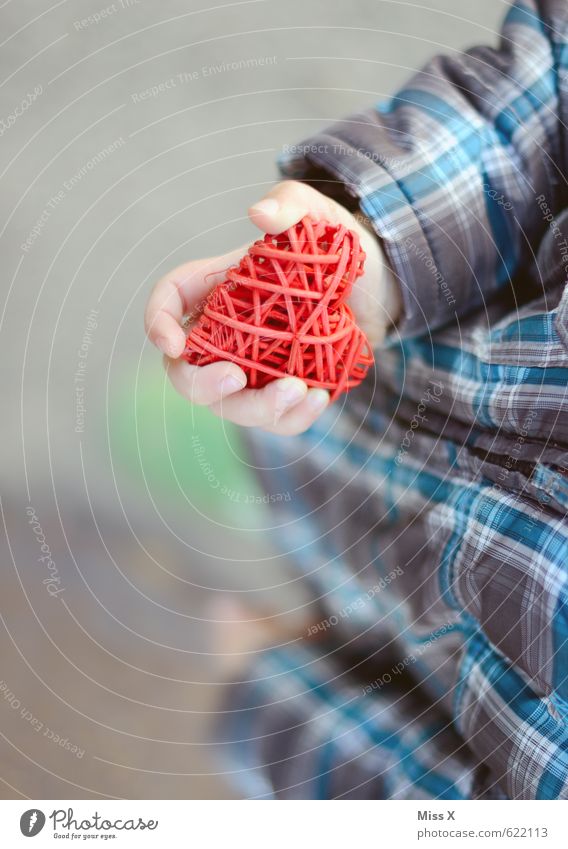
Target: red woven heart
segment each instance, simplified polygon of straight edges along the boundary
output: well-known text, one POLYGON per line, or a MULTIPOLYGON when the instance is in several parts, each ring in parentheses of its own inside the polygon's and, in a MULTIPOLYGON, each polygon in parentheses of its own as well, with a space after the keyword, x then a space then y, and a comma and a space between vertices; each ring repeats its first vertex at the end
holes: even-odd
POLYGON ((330 390, 332 401, 342 392, 357 386, 364 378, 373 362, 372 352, 366 337, 356 324, 352 312, 345 302, 357 277, 362 274, 365 256, 356 233, 344 227, 304 218, 301 222, 277 236, 268 235, 253 244, 239 264, 226 272, 226 280, 215 288, 209 297, 203 312, 187 339, 184 357, 191 364, 202 365, 223 360, 236 362, 247 375, 248 387, 261 387, 273 380, 288 375, 298 376, 310 386, 330 390))

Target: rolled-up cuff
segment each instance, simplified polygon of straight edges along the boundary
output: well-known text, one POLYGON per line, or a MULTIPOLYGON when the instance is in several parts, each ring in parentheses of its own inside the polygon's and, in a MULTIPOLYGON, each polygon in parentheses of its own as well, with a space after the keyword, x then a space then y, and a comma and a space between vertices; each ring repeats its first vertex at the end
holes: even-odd
POLYGON ((352 209, 359 208, 378 237, 401 291, 403 310, 394 334, 396 338, 423 334, 452 320, 456 314, 456 301, 448 283, 437 266, 418 212, 396 178, 396 169, 406 169, 400 148, 386 149, 380 153, 373 152, 371 132, 376 134, 376 123, 366 114, 348 119, 300 144, 286 147, 278 162, 283 176, 307 182, 352 209), (346 141, 347 134, 353 141, 346 141))

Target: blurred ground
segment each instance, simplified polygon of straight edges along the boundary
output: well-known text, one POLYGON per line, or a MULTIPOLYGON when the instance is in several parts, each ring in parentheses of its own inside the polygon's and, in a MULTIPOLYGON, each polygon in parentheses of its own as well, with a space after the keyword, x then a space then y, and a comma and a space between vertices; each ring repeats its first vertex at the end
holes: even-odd
POLYGON ((295 0, 199 4, 194 0, 120 0, 106 5, 98 0, 9 0, 0 5, 1 58, 0 109, 1 250, 3 302, 0 367, 3 381, 2 501, 6 538, 0 624, 0 774, 3 797, 59 797, 202 798, 231 796, 234 792, 219 775, 207 742, 220 688, 207 609, 210 600, 228 590, 257 604, 288 612, 305 602, 299 587, 273 555, 258 492, 238 433, 174 397, 164 382, 158 355, 143 342, 142 311, 152 281, 178 262, 230 248, 256 236, 244 213, 275 177, 274 160, 284 144, 297 142, 322 125, 389 95, 428 56, 481 42, 492 43, 507 4, 495 0, 418 2, 295 0))

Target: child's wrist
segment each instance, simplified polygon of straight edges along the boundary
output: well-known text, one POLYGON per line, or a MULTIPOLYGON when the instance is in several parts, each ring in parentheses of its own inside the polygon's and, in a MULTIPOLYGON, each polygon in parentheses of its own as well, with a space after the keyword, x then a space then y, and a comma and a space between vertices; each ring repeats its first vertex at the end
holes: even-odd
POLYGON ((383 282, 385 295, 384 298, 384 307, 389 329, 395 328, 401 317, 403 312, 403 304, 401 286, 385 256, 381 248, 383 263, 383 282))
POLYGON ((387 258, 380 238, 373 227, 369 218, 360 212, 355 212, 354 216, 360 226, 366 230, 373 239, 376 245, 380 264, 380 277, 381 299, 380 307, 386 331, 391 330, 401 318, 403 311, 403 302, 400 284, 387 258))

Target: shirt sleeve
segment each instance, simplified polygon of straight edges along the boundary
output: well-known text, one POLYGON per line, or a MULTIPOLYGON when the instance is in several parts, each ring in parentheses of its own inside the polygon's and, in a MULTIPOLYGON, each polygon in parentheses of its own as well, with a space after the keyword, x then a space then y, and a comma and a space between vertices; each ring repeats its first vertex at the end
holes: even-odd
POLYGON ((563 0, 524 0, 513 5, 505 19, 498 48, 477 47, 455 57, 435 57, 391 100, 345 119, 299 144, 286 148, 279 165, 284 176, 313 183, 319 190, 341 199, 352 209, 359 208, 377 234, 401 288, 404 308, 398 331, 404 336, 418 335, 439 327, 485 304, 496 292, 512 284, 516 271, 534 258, 530 246, 540 239, 548 226, 547 215, 554 215, 568 203, 565 169, 565 107, 568 91, 568 3, 563 0))

